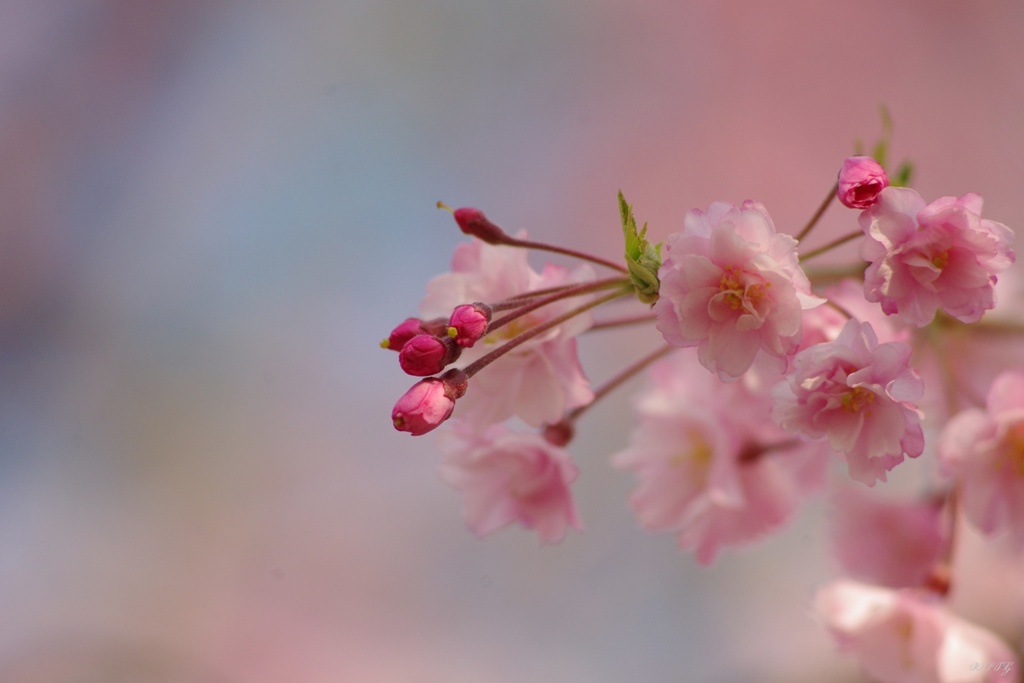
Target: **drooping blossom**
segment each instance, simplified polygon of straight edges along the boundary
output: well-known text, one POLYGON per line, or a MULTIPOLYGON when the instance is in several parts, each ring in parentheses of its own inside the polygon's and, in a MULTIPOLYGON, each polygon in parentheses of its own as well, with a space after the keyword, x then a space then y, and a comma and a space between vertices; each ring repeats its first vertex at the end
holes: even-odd
POLYGON ((950 540, 948 516, 944 512, 941 499, 929 499, 900 502, 884 500, 860 486, 844 485, 836 488, 833 500, 831 531, 832 550, 844 573, 855 579, 890 588, 922 587, 942 579, 939 564, 946 555, 950 540))
POLYGON ((867 675, 880 683, 987 683, 1017 680, 1017 661, 1012 649, 995 634, 948 611, 937 594, 914 589, 893 590, 847 580, 840 580, 827 585, 816 594, 814 610, 841 649, 854 657, 867 675))
POLYGON ((967 518, 985 534, 1008 533, 1019 545, 1024 545, 1024 370, 1003 372, 994 380, 989 390, 985 409, 972 408, 959 413, 950 420, 941 433, 939 443, 939 458, 944 470, 959 483, 962 508, 967 518))
MULTIPOLYGON (((472 420, 482 427, 516 416, 535 428, 560 420, 566 410, 589 403, 594 398, 578 357, 575 337, 592 325, 592 316, 584 312, 524 343, 472 377, 472 389, 460 403, 460 418, 472 420)), ((591 280, 594 276, 590 266, 581 266, 571 270, 548 263, 539 274, 530 267, 525 250, 474 242, 459 245, 454 252, 451 272, 436 277, 430 281, 421 308, 425 318, 450 315, 455 307, 472 302, 496 303, 529 292, 591 280)), ((558 316, 579 305, 585 296, 555 302, 540 308, 487 335, 462 354, 458 366, 463 367, 523 332, 558 316)))
POLYGON ((774 425, 768 417, 770 406, 767 396, 750 391, 744 381, 726 384, 701 369, 689 352, 679 352, 651 368, 652 385, 635 402, 639 420, 628 448, 614 456, 614 465, 634 471, 639 482, 629 501, 641 525, 650 530, 677 533, 680 548, 695 551, 698 562, 711 564, 720 549, 753 541, 780 527, 792 514, 799 502, 823 482, 826 461, 815 444, 801 443, 774 425))
POLYGON ((663 247, 663 262, 659 271, 660 297, 654 307, 658 329, 669 343, 683 347, 697 346, 700 363, 726 381, 744 374, 758 357, 775 370, 784 369, 787 356, 795 352, 800 340, 802 311, 821 302, 811 295, 809 282, 799 265, 795 241, 791 236, 777 233, 765 208, 759 203, 748 200, 739 206, 719 202, 711 204, 707 211, 691 210, 685 218, 683 231, 669 236, 663 247))
POLYGON ((846 278, 822 291, 822 295, 833 305, 822 305, 803 312, 802 337, 798 349, 802 350, 823 342, 832 342, 838 337, 849 318, 841 310, 859 320, 870 324, 880 342, 899 341, 909 341, 911 329, 896 319, 885 315, 878 306, 864 300, 862 281, 851 278, 846 278))
POLYGON ((923 453, 924 441, 920 414, 914 403, 923 395, 923 384, 908 364, 911 348, 901 341, 879 344, 871 325, 850 319, 835 341, 815 345, 798 353, 793 360, 793 372, 773 390, 774 405, 771 413, 777 423, 788 431, 814 438, 826 437, 832 448, 846 455, 850 477, 868 485, 886 480, 886 472, 902 462, 905 456, 916 457, 923 453))
POLYGON ((481 432, 465 420, 457 420, 439 438, 439 447, 444 455, 441 472, 444 479, 462 492, 464 497, 464 517, 471 530, 479 536, 485 536, 515 522, 536 531, 542 543, 560 542, 568 528, 583 529, 569 487, 577 476, 577 470, 566 451, 551 444, 535 432, 515 432, 502 425, 491 425, 481 432))
POLYGON ((860 223, 868 237, 862 245, 862 257, 871 263, 865 272, 864 287, 865 297, 870 301, 879 303, 886 314, 899 316, 903 321, 916 326, 928 325, 938 309, 963 322, 975 322, 994 305, 993 288, 997 275, 1013 263, 1015 256, 1011 248, 1013 233, 1005 225, 981 218, 982 198, 975 194, 967 194, 959 198, 943 197, 926 206, 920 195, 911 189, 889 187, 882 191, 877 202, 861 214, 860 223))
POLYGON ((838 176, 837 187, 837 196, 842 204, 850 208, 866 209, 876 202, 881 191, 889 185, 889 179, 883 167, 874 159, 864 156, 855 156, 845 159, 838 176))

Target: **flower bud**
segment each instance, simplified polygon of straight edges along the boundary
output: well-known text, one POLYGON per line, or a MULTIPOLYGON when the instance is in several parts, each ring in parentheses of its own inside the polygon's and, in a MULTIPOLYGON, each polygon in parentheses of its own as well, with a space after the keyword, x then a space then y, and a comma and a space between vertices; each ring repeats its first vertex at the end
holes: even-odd
POLYGON ((462 369, 451 369, 438 378, 428 378, 417 383, 396 402, 392 412, 392 421, 397 430, 407 432, 415 436, 424 434, 434 429, 450 417, 454 409, 455 401, 464 395, 468 386, 468 378, 462 369))
POLYGON ((506 240, 506 236, 503 230, 494 224, 478 209, 465 207, 453 210, 456 221, 460 228, 465 234, 476 237, 489 244, 503 244, 506 240))
POLYGON ((396 402, 392 412, 392 420, 396 430, 408 432, 412 435, 421 435, 432 430, 449 418, 454 409, 455 401, 446 395, 445 384, 440 378, 428 378, 417 383, 396 402))
POLYGON ((455 308, 449 319, 447 333, 461 347, 470 348, 478 340, 486 334, 492 315, 491 307, 481 303, 459 305, 455 308))
POLYGON ((837 196, 841 203, 850 208, 864 209, 868 208, 876 202, 880 192, 890 184, 884 168, 873 159, 865 156, 854 156, 846 159, 839 173, 837 191, 837 196))
POLYGON ((442 338, 428 334, 419 334, 406 341, 399 354, 399 361, 402 368, 407 374, 424 377, 436 374, 449 364, 458 358, 461 353, 461 348, 451 339, 447 337, 442 338))
POLYGON ((413 337, 423 332, 422 323, 424 322, 417 318, 408 318, 394 329, 388 338, 384 340, 380 343, 381 348, 389 349, 400 352, 406 343, 413 337))

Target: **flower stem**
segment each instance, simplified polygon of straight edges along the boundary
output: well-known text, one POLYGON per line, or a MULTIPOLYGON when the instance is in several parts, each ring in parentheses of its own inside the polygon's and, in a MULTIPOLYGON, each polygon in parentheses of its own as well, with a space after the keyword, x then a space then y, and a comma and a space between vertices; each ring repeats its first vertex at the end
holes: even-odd
POLYGON ((603 258, 584 253, 573 249, 527 240, 522 240, 506 235, 503 239, 501 243, 505 245, 551 252, 560 254, 587 261, 627 274, 629 272, 626 267, 603 258))
POLYGON ((799 259, 801 263, 830 250, 864 235, 863 231, 859 230, 836 239, 818 248, 812 250, 800 255, 799 259))
POLYGON ((614 328, 650 322, 656 320, 656 316, 652 314, 643 314, 639 315, 596 322, 587 330, 587 332, 614 328))
POLYGON ((541 307, 563 299, 592 293, 614 287, 626 285, 632 286, 628 279, 614 277, 570 286, 556 289, 554 293, 539 299, 534 299, 528 303, 522 304, 511 313, 491 322, 487 330, 488 334, 521 317, 541 307))
POLYGON ((809 221, 801 231, 795 238, 798 242, 803 240, 817 223, 836 195, 838 188, 838 180, 833 185, 828 194, 809 221))
POLYGON ((590 309, 613 300, 633 293, 633 288, 631 284, 628 288, 624 287, 620 290, 592 300, 533 328, 514 338, 502 346, 475 361, 463 369, 469 379, 485 367, 510 351, 533 338, 590 309))
POLYGON ((651 364, 678 348, 670 345, 665 345, 641 358, 609 380, 595 391, 593 400, 589 403, 569 411, 563 421, 570 424, 588 409, 609 393, 637 374, 651 364))

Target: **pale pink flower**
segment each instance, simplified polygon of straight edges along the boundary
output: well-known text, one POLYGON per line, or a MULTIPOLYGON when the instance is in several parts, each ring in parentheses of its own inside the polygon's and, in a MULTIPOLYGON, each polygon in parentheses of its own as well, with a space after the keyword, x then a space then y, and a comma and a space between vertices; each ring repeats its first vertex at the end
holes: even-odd
POLYGON ((909 502, 898 502, 883 500, 860 486, 842 485, 835 492, 832 522, 832 549, 845 574, 862 581, 894 588, 927 586, 939 562, 945 557, 949 545, 949 524, 941 500, 917 500, 909 502))
POLYGON ((968 409, 954 416, 942 431, 939 442, 939 459, 945 471, 959 482, 962 507, 966 517, 985 534, 1008 532, 1017 543, 1024 545, 1024 370, 1001 373, 993 382, 988 393, 986 409, 968 409))
POLYGON ((846 159, 843 164, 839 173, 837 184, 837 196, 842 204, 850 208, 866 209, 875 203, 880 192, 889 185, 889 180, 884 168, 873 159, 865 156, 854 156, 846 159))
POLYGON ((569 487, 577 476, 577 470, 566 451, 551 444, 534 432, 515 432, 502 425, 492 425, 479 433, 472 424, 459 419, 439 438, 439 446, 444 455, 441 472, 444 479, 462 492, 464 497, 464 517, 471 530, 479 536, 484 536, 516 522, 537 532, 543 543, 560 542, 568 528, 582 529, 569 487))
MULTIPOLYGON (((866 301, 863 294, 863 283, 852 278, 847 278, 822 291, 822 296, 861 322, 869 322, 880 342, 897 341, 908 341, 910 337, 910 328, 902 324, 896 319, 885 315, 878 306, 866 301)), ((803 312, 802 335, 799 351, 819 343, 833 341, 838 337, 849 318, 832 305, 822 305, 803 312)))
POLYGON ((871 486, 878 480, 886 481, 886 472, 902 462, 905 454, 915 458, 923 452, 924 441, 919 412, 914 404, 923 395, 923 384, 908 365, 911 349, 907 344, 896 342, 879 343, 870 325, 850 319, 835 341, 815 345, 798 353, 793 360, 793 372, 773 390, 774 404, 771 415, 785 430, 815 438, 827 437, 830 446, 846 455, 850 477, 871 486))
POLYGON ((1017 661, 1011 648, 993 633, 949 612, 936 594, 914 589, 893 590, 841 579, 828 585, 817 593, 814 603, 815 611, 841 649, 855 657, 866 674, 880 683, 982 683, 1017 679, 1004 677, 1016 669, 1017 661))
POLYGON ((726 385, 699 368, 690 354, 678 353, 652 367, 653 385, 638 398, 636 408, 641 422, 632 434, 630 446, 614 457, 615 466, 635 471, 639 483, 629 501, 641 525, 650 530, 676 532, 680 549, 695 550, 698 562, 710 564, 721 547, 745 544, 781 526, 807 494, 821 487, 826 459, 777 428, 768 418, 769 405, 765 395, 750 392, 742 381, 726 385))
POLYGON ((897 315, 907 323, 919 326, 929 324, 938 309, 963 322, 975 322, 994 305, 993 287, 997 275, 1014 262, 1013 233, 1005 225, 981 218, 982 198, 975 194, 967 194, 959 198, 943 197, 926 206, 924 201, 913 189, 888 187, 880 193, 878 202, 860 215, 860 224, 869 238, 862 245, 862 258, 871 262, 864 275, 865 296, 870 301, 879 303, 886 314, 897 315))
MULTIPOLYGON (((578 357, 575 337, 593 324, 591 314, 585 313, 574 317, 523 344, 485 368, 472 378, 472 388, 460 403, 460 418, 475 421, 480 427, 516 416, 535 428, 559 421, 567 410, 591 402, 593 394, 578 357)), ((428 283, 427 294, 421 306, 424 317, 447 316, 459 305, 473 302, 496 303, 527 292, 591 280, 595 275, 588 265, 571 270, 548 263, 539 274, 529 266, 526 250, 485 244, 475 241, 457 246, 452 262, 452 271, 434 278, 428 283)), ((544 306, 485 336, 462 354, 458 366, 464 367, 501 344, 529 329, 552 319, 580 305, 587 297, 575 297, 544 306)), ((523 240, 525 232, 516 236, 523 240)))
POLYGON ((809 282, 799 265, 795 240, 789 235, 777 233, 763 205, 749 200, 739 206, 718 202, 710 205, 707 212, 692 210, 686 215, 683 231, 669 236, 663 247, 663 262, 659 271, 660 291, 654 310, 657 315, 657 327, 669 343, 683 347, 697 346, 700 363, 726 381, 747 372, 758 356, 779 372, 785 367, 786 357, 795 352, 800 340, 802 310, 821 303, 811 295, 809 282))

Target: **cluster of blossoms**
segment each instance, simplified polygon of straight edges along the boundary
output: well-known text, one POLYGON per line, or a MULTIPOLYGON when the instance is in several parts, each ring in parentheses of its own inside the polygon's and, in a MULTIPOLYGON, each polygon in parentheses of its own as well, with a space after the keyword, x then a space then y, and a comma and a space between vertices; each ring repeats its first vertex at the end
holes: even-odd
POLYGON ((404 372, 422 378, 393 407, 394 428, 419 436, 441 426, 442 477, 463 493, 466 523, 481 536, 516 523, 536 531, 542 542, 556 542, 582 525, 571 492, 578 470, 566 448, 584 411, 631 376, 647 371, 650 383, 634 401, 638 422, 627 447, 612 457, 613 465, 634 472, 638 483, 629 503, 644 529, 672 532, 699 563, 710 564, 720 550, 749 543, 782 528, 808 496, 827 491, 835 503, 831 546, 844 577, 819 590, 814 609, 841 648, 857 656, 867 674, 880 681, 1014 681, 1018 652, 998 635, 952 611, 958 530, 967 525, 1024 557, 1024 367, 993 373, 986 401, 955 370, 938 334, 1020 331, 1012 324, 980 321, 995 305, 996 277, 1014 262, 1011 230, 981 216, 982 198, 973 194, 927 202, 913 189, 892 185, 881 163, 861 155, 844 161, 835 186, 810 222, 795 236, 777 231, 764 205, 750 200, 737 205, 720 202, 686 214, 682 229, 657 245, 649 243, 620 194, 620 209, 626 247, 624 264, 508 234, 475 209, 453 210, 458 227, 474 240, 457 246, 450 271, 431 280, 419 316, 400 323, 381 345, 396 352, 404 372), (577 355, 577 338, 584 332, 643 323, 655 326, 666 343, 592 389, 577 355), (917 499, 886 501, 870 490, 903 461, 927 454, 937 462, 917 499), (814 250, 801 247, 833 197, 858 213, 859 228, 814 250), (852 240, 860 240, 861 263, 852 268, 810 271, 804 262, 852 240), (536 272, 526 258, 529 249, 573 256, 583 264, 574 269, 548 264, 536 272), (640 300, 641 312, 594 320, 592 309, 622 299, 640 300), (846 477, 833 476, 832 459, 844 460, 846 477), (595 266, 613 273, 600 279, 595 266))

